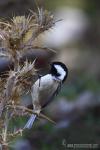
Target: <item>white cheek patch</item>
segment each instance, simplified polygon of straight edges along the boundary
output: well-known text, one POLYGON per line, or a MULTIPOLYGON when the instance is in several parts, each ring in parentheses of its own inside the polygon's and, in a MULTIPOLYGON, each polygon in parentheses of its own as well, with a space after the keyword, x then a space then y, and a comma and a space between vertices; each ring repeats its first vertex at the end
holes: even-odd
POLYGON ((64 69, 59 65, 54 65, 57 70, 57 71, 60 75, 58 78, 61 80, 63 80, 66 75, 66 73, 64 69))

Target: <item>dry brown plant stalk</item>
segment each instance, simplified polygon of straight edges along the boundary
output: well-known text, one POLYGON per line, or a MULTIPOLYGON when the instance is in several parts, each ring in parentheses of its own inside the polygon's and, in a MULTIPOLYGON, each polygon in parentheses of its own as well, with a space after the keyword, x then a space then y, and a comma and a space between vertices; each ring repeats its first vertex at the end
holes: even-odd
MULTIPOLYGON (((14 69, 7 72, 6 75, 0 77, 0 146, 4 149, 8 149, 9 143, 11 142, 12 138, 12 137, 16 137, 18 134, 22 133, 24 129, 20 129, 13 132, 13 133, 9 131, 9 124, 11 120, 11 118, 15 115, 17 115, 16 112, 21 112, 19 111, 29 114, 35 113, 33 111, 23 106, 20 106, 21 97, 25 92, 26 94, 26 89, 29 91, 31 87, 34 82, 34 79, 37 74, 37 71, 34 66, 35 62, 35 59, 32 63, 27 60, 25 61, 23 65, 19 61, 23 54, 27 52, 31 48, 35 48, 36 51, 36 45, 34 46, 34 40, 43 32, 47 30, 53 26, 54 24, 53 15, 52 15, 47 11, 39 8, 37 13, 30 10, 30 14, 26 17, 27 16, 18 16, 14 17, 8 22, 0 21, 0 39, 2 51, 0 51, 0 57, 9 58, 14 64, 14 69), (33 76, 33 80, 28 81, 33 76)), ((40 114, 40 118, 41 117, 53 123, 54 123, 51 119, 46 116, 42 114, 40 114)), ((42 46, 41 49, 43 49, 42 46)), ((38 50, 38 45, 37 48, 38 50)))

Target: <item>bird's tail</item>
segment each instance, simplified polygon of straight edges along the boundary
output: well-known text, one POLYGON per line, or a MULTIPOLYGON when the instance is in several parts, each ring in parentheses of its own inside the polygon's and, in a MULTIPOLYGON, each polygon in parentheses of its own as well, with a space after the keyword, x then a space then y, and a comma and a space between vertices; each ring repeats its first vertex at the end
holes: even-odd
POLYGON ((36 118, 36 115, 32 114, 31 116, 24 127, 25 130, 26 128, 29 129, 31 128, 36 118))

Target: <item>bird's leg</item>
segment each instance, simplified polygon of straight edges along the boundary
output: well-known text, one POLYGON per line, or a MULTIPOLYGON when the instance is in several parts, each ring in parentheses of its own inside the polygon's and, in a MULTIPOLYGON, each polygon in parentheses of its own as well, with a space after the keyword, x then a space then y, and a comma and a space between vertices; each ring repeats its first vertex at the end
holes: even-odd
POLYGON ((41 111, 41 107, 38 101, 34 101, 33 108, 34 106, 34 111, 39 117, 39 115, 41 111))

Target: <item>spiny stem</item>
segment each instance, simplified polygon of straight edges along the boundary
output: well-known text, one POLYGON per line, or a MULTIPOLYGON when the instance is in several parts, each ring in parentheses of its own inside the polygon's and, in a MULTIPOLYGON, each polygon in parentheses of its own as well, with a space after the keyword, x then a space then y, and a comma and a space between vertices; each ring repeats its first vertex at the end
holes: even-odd
POLYGON ((3 134, 3 142, 6 143, 7 139, 7 133, 9 121, 8 118, 8 110, 7 108, 5 119, 5 126, 3 134))

